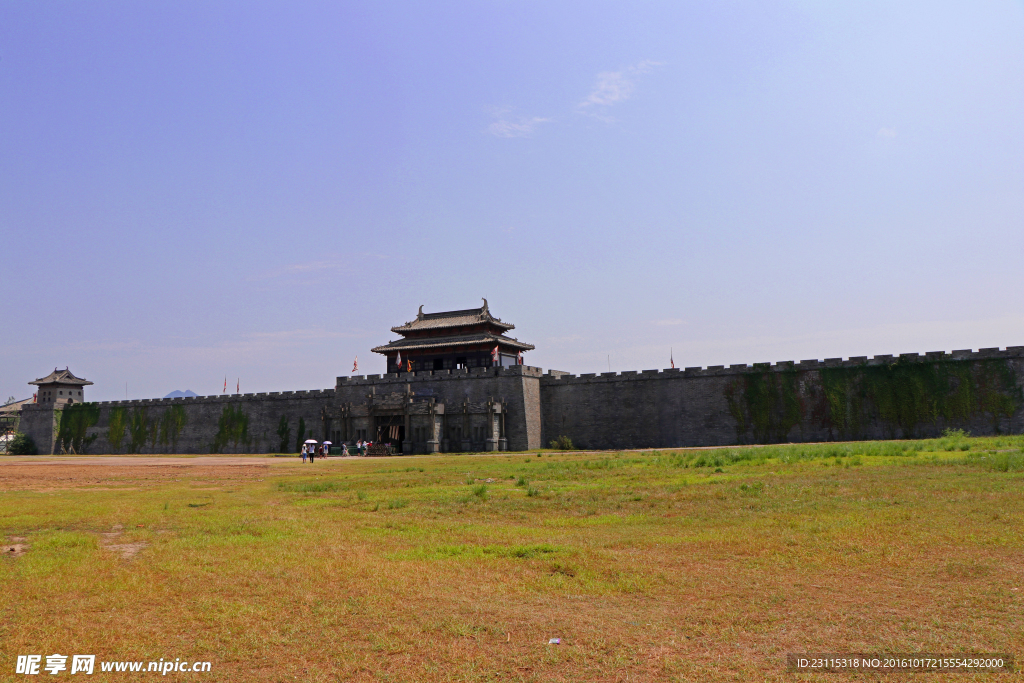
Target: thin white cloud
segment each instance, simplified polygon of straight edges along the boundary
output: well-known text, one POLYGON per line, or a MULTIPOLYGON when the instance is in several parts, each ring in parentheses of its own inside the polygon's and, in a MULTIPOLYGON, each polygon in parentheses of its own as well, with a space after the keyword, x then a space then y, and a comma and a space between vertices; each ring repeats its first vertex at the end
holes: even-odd
POLYGON ((663 63, 648 60, 644 60, 636 64, 615 72, 602 72, 598 74, 595 85, 589 95, 577 106, 582 110, 588 110, 592 108, 607 107, 629 99, 632 95, 635 87, 637 77, 653 70, 654 66, 659 66, 663 63))
MULTIPOLYGON (((644 60, 615 72, 602 72, 597 75, 596 83, 588 96, 576 105, 576 111, 609 123, 615 120, 606 113, 609 107, 629 99, 633 94, 638 77, 651 71, 663 63, 650 60, 644 60)), ((530 138, 541 124, 552 122, 552 118, 535 116, 531 117, 513 116, 509 107, 493 109, 494 121, 485 129, 489 134, 503 138, 530 138)))
POLYGON ((877 132, 876 137, 881 138, 895 138, 897 135, 895 128, 887 128, 883 127, 877 132))
POLYGON ((539 117, 525 118, 521 117, 512 121, 508 116, 509 110, 501 109, 493 113, 496 119, 487 129, 489 133, 498 137, 508 138, 523 137, 530 137, 538 125, 551 121, 550 118, 539 117))
POLYGON ((277 278, 287 276, 295 276, 321 272, 347 272, 351 270, 353 261, 359 262, 374 260, 404 259, 403 256, 363 252, 349 256, 340 256, 327 260, 310 261, 288 264, 275 269, 251 275, 248 279, 252 281, 256 281, 277 278))

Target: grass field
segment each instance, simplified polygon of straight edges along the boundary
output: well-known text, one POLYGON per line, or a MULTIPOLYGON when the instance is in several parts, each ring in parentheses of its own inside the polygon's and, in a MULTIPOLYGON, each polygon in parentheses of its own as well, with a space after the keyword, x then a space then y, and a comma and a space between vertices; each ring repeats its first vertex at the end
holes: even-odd
MULTIPOLYGON (((207 674, 99 673, 87 680, 328 681, 492 681, 837 680, 837 675, 790 674, 783 663, 787 652, 1024 652, 1024 437, 976 439, 955 435, 934 441, 592 454, 537 453, 330 460, 309 464, 277 458, 250 465, 104 465, 0 465, 0 617, 0 680, 26 680, 14 674, 17 654, 96 654, 98 660, 200 660, 213 662, 207 674)), ((914 679, 972 681, 980 675, 915 674, 914 679)), ((897 677, 857 676, 863 680, 907 680, 897 677)))

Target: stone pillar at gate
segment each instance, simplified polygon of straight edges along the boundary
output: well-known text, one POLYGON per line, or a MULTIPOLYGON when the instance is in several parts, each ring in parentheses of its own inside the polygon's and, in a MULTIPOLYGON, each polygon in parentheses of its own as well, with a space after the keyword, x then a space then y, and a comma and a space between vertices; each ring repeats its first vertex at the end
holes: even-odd
POLYGON ((470 430, 470 424, 468 400, 464 400, 463 405, 463 427, 461 445, 461 450, 468 453, 471 449, 470 430))
POLYGON ((429 438, 426 443, 426 449, 428 453, 438 453, 440 449, 439 433, 440 425, 440 421, 437 415, 437 406, 433 398, 431 399, 428 412, 430 424, 429 438))
POLYGON ((497 451, 497 437, 495 433, 495 421, 496 407, 493 399, 489 399, 487 406, 487 428, 485 442, 485 451, 497 451))
POLYGON ((412 401, 412 393, 411 386, 407 384, 405 393, 406 397, 403 403, 404 423, 404 438, 402 442, 402 449, 403 455, 408 455, 412 454, 413 448, 413 444, 411 430, 411 425, 410 408, 412 401))

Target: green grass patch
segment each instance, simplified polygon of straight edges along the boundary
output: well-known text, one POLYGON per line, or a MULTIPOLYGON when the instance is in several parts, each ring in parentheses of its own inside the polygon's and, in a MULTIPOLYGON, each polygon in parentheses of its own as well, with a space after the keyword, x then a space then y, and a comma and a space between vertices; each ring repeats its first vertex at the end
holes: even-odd
POLYGON ((169 656, 213 661, 215 679, 257 683, 264 680, 783 680, 778 655, 797 642, 810 651, 885 652, 1017 652, 1024 648, 1024 608, 1020 561, 1024 553, 1024 437, 948 433, 939 439, 572 454, 469 455, 359 460, 326 459, 314 472, 295 458, 272 460, 260 468, 207 467, 185 458, 175 469, 144 466, 39 466, 30 474, 0 467, 0 547, 14 548, 0 558, 0 610, 6 655, 0 654, 0 666, 14 666, 9 653, 94 652, 107 658, 144 660, 169 656), (563 638, 563 647, 546 646, 552 636, 563 638))
POLYGON ((334 492, 346 489, 340 482, 331 480, 323 481, 287 482, 279 482, 277 485, 277 491, 300 493, 308 494, 334 492))

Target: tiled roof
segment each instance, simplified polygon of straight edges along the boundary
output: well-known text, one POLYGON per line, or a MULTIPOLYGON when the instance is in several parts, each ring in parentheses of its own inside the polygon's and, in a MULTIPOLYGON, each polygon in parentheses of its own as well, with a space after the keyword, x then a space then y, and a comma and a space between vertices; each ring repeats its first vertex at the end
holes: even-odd
POLYGON ((20 412, 22 406, 33 402, 33 398, 28 398, 10 403, 2 406, 0 406, 0 414, 8 414, 20 412))
POLYGON ((408 322, 403 325, 391 328, 393 332, 403 334, 407 332, 469 326, 484 323, 489 323, 505 331, 514 329, 514 325, 503 322, 489 313, 487 302, 484 298, 484 304, 481 308, 433 313, 423 313, 421 305, 416 320, 408 322))
POLYGON ((533 350, 535 346, 499 335, 495 335, 488 333, 478 333, 478 334, 442 337, 432 337, 420 339, 403 339, 391 342, 385 345, 372 348, 373 352, 384 354, 396 351, 411 350, 422 350, 447 347, 454 347, 494 343, 504 347, 509 347, 522 351, 533 350))
POLYGON ((94 384, 92 382, 76 377, 67 368, 61 372, 55 368, 54 372, 47 376, 28 383, 34 385, 57 384, 68 384, 81 386, 94 384))

